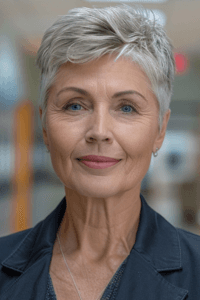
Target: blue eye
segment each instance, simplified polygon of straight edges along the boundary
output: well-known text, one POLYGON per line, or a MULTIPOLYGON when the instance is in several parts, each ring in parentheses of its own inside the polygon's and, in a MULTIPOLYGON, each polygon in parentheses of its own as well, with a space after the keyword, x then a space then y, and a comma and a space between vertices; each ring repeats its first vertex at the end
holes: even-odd
MULTIPOLYGON (((76 109, 77 107, 77 106, 81 107, 83 106, 77 103, 71 103, 73 104, 69 104, 63 107, 64 112, 65 111, 67 110, 76 111, 80 111, 76 109), (70 107, 74 107, 75 109, 69 109, 70 107)), ((126 114, 130 114, 134 112, 136 112, 136 110, 133 106, 129 105, 122 104, 120 107, 120 108, 124 107, 128 108, 129 106, 129 109, 125 109, 124 113, 126 114), (130 109, 131 107, 131 111, 130 109)))
POLYGON ((68 110, 69 107, 73 107, 74 105, 74 107, 81 106, 80 104, 72 104, 64 108, 67 110, 68 110))
MULTIPOLYGON (((122 105, 121 108, 124 107, 128 108, 126 107, 128 107, 132 109, 133 111, 134 109, 132 106, 128 105, 122 105)), ((125 113, 130 113, 130 109, 127 110, 126 108, 125 113)), ((131 112, 132 112, 132 111, 131 110, 131 112)))

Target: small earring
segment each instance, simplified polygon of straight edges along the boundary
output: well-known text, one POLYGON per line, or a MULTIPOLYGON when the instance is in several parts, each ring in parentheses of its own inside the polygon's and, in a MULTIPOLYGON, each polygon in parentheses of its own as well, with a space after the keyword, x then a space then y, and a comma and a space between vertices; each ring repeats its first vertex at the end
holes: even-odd
POLYGON ((156 152, 153 152, 154 157, 157 157, 158 156, 158 152, 159 148, 156 148, 156 152))

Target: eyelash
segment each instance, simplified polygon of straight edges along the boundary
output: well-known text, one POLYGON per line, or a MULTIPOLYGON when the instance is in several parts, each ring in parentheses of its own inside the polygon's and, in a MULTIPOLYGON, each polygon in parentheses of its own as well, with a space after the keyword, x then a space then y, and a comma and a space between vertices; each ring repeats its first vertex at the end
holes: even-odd
MULTIPOLYGON (((131 112, 122 112, 125 114, 132 114, 133 112, 137 112, 137 110, 132 105, 123 103, 124 104, 120 105, 120 109, 121 108, 125 106, 128 106, 132 108, 133 111, 131 112)), ((81 104, 74 102, 75 103, 71 103, 64 106, 63 109, 64 111, 68 110, 68 108, 74 105, 78 105, 83 106, 81 104)), ((77 110, 73 111, 71 112, 77 112, 75 111, 77 110)))

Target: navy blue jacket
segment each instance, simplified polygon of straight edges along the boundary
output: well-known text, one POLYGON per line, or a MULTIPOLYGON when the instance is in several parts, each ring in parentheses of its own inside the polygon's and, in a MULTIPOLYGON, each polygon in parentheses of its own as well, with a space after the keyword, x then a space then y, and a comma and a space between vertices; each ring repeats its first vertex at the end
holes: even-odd
MULTIPOLYGON (((200 237, 188 232, 174 227, 161 216, 148 206, 143 196, 140 194, 142 205, 139 226, 135 243, 128 258, 127 264, 120 283, 116 300, 181 300, 185 299, 192 300, 200 300, 200 237)), ((29 229, 0 238, 0 300, 44 300, 46 293, 48 276, 54 242, 56 238, 56 234, 66 209, 66 200, 65 196, 53 212, 34 227, 29 229)))

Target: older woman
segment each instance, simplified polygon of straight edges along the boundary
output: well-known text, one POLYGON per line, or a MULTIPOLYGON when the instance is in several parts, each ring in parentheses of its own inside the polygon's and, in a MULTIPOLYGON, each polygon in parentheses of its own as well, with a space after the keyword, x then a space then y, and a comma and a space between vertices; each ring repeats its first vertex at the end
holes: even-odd
POLYGON ((172 83, 174 75, 174 62, 171 44, 162 27, 155 22, 149 20, 148 15, 131 7, 124 5, 106 8, 83 8, 73 9, 59 19, 45 33, 38 54, 38 64, 41 70, 41 95, 40 114, 43 126, 44 141, 50 153, 52 164, 57 175, 65 187, 65 196, 53 212, 33 228, 0 238, 0 300, 11 300, 55 299, 86 300, 109 299, 166 300, 200 299, 200 237, 174 227, 148 206, 144 198, 140 193, 141 183, 149 167, 152 155, 156 157, 162 145, 170 115, 169 105, 172 92, 172 83))

